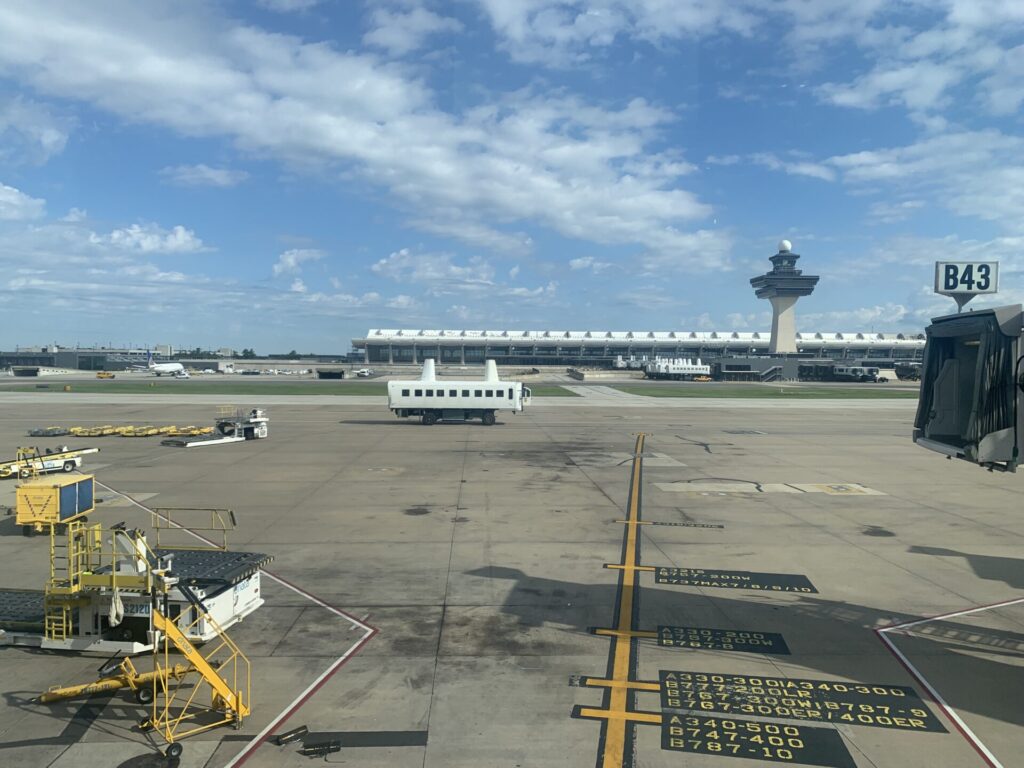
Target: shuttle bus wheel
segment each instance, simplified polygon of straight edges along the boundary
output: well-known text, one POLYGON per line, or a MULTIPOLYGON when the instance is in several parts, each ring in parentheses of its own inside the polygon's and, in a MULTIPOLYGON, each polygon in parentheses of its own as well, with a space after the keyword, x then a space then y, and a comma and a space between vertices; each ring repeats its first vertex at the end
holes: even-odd
POLYGON ((487 411, 482 415, 481 420, 483 425, 488 426, 494 425, 496 420, 495 415, 493 411, 487 411))
POLYGON ((422 423, 429 426, 435 424, 438 420, 437 414, 432 412, 427 412, 422 417, 422 423))

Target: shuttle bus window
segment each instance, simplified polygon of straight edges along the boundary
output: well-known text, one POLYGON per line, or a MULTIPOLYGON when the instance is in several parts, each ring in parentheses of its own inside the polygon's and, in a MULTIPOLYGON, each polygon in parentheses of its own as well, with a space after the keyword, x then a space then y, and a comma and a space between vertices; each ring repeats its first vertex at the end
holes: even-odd
POLYGON ((426 389, 425 394, 428 397, 432 397, 434 393, 434 391, 432 390, 427 390, 426 389))
POLYGON ((401 393, 403 397, 408 397, 410 394, 410 390, 408 389, 402 389, 401 393))
POLYGON ((450 389, 448 395, 450 397, 457 397, 458 395, 458 390, 452 389, 450 389))
POLYGON ((470 397, 470 390, 466 389, 462 390, 462 397, 470 397))
POLYGON ((513 389, 509 387, 508 392, 508 399, 510 399, 510 400, 514 398, 513 389))
POLYGON ((482 390, 475 390, 475 396, 477 397, 481 397, 484 395, 483 394, 482 390))
POLYGON ((415 389, 415 396, 417 397, 421 397, 422 395, 422 390, 417 389, 416 391, 415 389))
POLYGON ((443 397, 444 395, 444 391, 443 389, 439 389, 436 393, 437 396, 439 397, 443 397))
POLYGON ((493 394, 493 390, 486 390, 485 395, 487 397, 493 397, 494 393, 493 394))

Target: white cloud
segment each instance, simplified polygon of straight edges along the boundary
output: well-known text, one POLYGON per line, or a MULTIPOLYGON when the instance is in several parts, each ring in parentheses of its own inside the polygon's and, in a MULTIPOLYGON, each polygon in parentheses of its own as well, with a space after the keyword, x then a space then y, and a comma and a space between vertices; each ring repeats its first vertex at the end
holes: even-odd
POLYGON ((517 264, 510 269, 508 273, 510 279, 516 279, 520 271, 520 266, 517 264))
POLYGON ((121 249, 143 253, 191 253, 207 250, 202 241, 194 232, 180 225, 176 225, 168 231, 153 223, 146 224, 133 224, 126 228, 115 229, 105 235, 91 233, 90 238, 94 244, 108 244, 121 249))
POLYGON ((329 282, 335 290, 340 290, 342 285, 341 280, 334 276, 329 277, 329 282))
POLYGON ((204 164, 196 165, 182 165, 166 167, 160 170, 160 175, 170 182, 182 186, 200 186, 229 187, 237 185, 249 177, 246 171, 210 167, 204 164))
POLYGON ((71 223, 75 223, 83 221, 88 217, 87 211, 76 207, 72 207, 65 216, 61 218, 61 221, 71 223))
POLYGON ((898 190, 932 194, 934 202, 958 214, 996 222, 1006 229, 1024 231, 1024 138, 991 130, 942 133, 905 146, 878 149, 831 157, 824 162, 839 171, 844 181, 870 192, 898 190))
POLYGON ((291 284, 289 291, 296 293, 306 293, 308 289, 304 282, 301 278, 296 277, 291 284))
POLYGON ((847 327, 852 330, 895 328, 903 326, 911 313, 911 309, 900 303, 887 302, 881 305, 867 306, 845 310, 836 310, 819 313, 798 313, 797 318, 798 325, 801 330, 819 330, 824 327, 847 327))
POLYGON ((325 43, 305 43, 293 36, 268 33, 218 17, 218 6, 209 6, 191 15, 128 4, 114 10, 71 4, 43 9, 31 3, 6 6, 0 21, 0 67, 25 84, 47 94, 86 103, 138 123, 156 125, 192 137, 227 137, 244 150, 267 154, 300 168, 355 170, 413 210, 414 222, 428 221, 472 242, 512 227, 539 226, 571 238, 604 244, 635 244, 686 261, 690 223, 707 217, 712 209, 677 183, 690 168, 676 153, 660 155, 650 148, 675 115, 638 98, 624 105, 596 105, 565 92, 528 89, 451 114, 439 110, 434 92, 402 68, 381 63, 377 57, 337 51, 325 43))
POLYGON ((882 201, 872 203, 869 209, 869 218, 882 223, 894 223, 903 221, 908 219, 916 213, 926 207, 925 201, 914 199, 894 202, 882 201))
POLYGON ((465 305, 452 305, 446 312, 461 321, 469 321, 473 316, 473 312, 465 305))
POLYGON ((571 259, 569 262, 570 269, 574 271, 585 270, 590 270, 596 275, 614 266, 612 263, 599 261, 593 257, 588 256, 571 259))
POLYGON ((26 161, 37 163, 42 163, 63 151, 69 137, 71 120, 57 116, 49 106, 16 96, 0 104, 0 158, 12 162, 26 161))
POLYGON ((729 166, 738 164, 741 160, 741 156, 734 154, 728 155, 708 155, 704 162, 710 165, 718 165, 729 166))
POLYGON ((470 290, 484 288, 493 285, 494 270, 488 262, 479 257, 471 257, 466 264, 456 264, 451 255, 438 253, 415 253, 406 247, 376 262, 371 268, 373 272, 401 283, 422 285, 446 291, 451 289, 470 290))
POLYGON ((476 0, 487 15, 503 49, 516 61, 562 67, 580 63, 600 54, 621 36, 657 44, 667 40, 713 34, 726 31, 748 35, 757 21, 744 2, 684 2, 672 0, 606 0, 600 4, 579 0, 476 0))
POLYGON ((409 310, 418 307, 418 303, 413 297, 403 294, 399 294, 387 301, 386 305, 388 308, 402 310, 409 310))
POLYGON ((14 221, 41 218, 45 212, 45 200, 32 197, 13 187, 0 183, 0 221, 14 221))
POLYGON ((370 30, 363 36, 363 42, 368 45, 383 49, 394 56, 401 56, 421 47, 429 36, 447 32, 460 32, 463 28, 462 24, 456 19, 440 16, 417 4, 410 8, 397 8, 377 7, 370 14, 370 30))
POLYGON ((780 170, 790 175, 804 176, 827 181, 834 181, 837 173, 831 168, 822 164, 799 160, 781 159, 772 153, 757 153, 750 156, 750 160, 756 164, 763 166, 772 170, 780 170))
POLYGON ((299 12, 309 10, 322 2, 324 0, 256 0, 257 5, 274 12, 283 13, 299 12))
POLYGON ((319 260, 324 257, 324 252, 316 249, 290 249, 281 253, 277 261, 273 266, 273 274, 277 276, 290 273, 297 273, 301 271, 301 265, 306 262, 319 260))

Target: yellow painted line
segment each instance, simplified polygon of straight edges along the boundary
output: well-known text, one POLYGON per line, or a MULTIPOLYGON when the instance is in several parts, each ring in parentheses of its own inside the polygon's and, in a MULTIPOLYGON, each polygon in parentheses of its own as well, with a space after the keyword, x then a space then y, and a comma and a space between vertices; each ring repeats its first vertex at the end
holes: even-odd
MULTIPOLYGON (((613 521, 616 523, 627 524, 632 521, 620 519, 613 521)), ((651 522, 643 521, 635 521, 635 524, 640 525, 647 525, 652 524, 651 522)))
POLYGON ((610 688, 623 687, 629 689, 647 691, 660 692, 661 688, 660 683, 653 682, 633 681, 618 681, 602 679, 587 679, 584 685, 595 687, 606 687, 610 688))
POLYGON ((605 564, 605 568, 617 570, 628 570, 626 569, 648 572, 653 572, 657 569, 652 566, 637 565, 631 566, 620 564, 605 564))
POLYGON ((623 630, 598 628, 594 630, 594 634, 599 635, 620 638, 657 638, 658 634, 654 631, 636 630, 623 630))
MULTIPOLYGON (((608 720, 609 736, 611 734, 613 726, 617 726, 624 735, 626 722, 637 722, 657 725, 662 723, 662 715, 657 713, 620 711, 585 708, 580 708, 578 716, 593 718, 604 719, 608 720)), ((604 765, 608 765, 609 746, 606 740, 604 765)), ((618 767, 621 768, 621 761, 618 767)))
MULTIPOLYGON (((639 432, 636 441, 631 476, 630 494, 626 517, 626 538, 622 576, 622 584, 619 596, 617 635, 612 637, 612 653, 613 661, 611 679, 618 682, 629 682, 631 639, 623 633, 633 632, 632 622, 636 581, 636 550, 637 546, 642 460, 645 435, 639 432)), ((628 689, 624 687, 614 687, 610 692, 604 748, 602 759, 602 768, 622 768, 625 760, 627 724, 634 716, 627 711, 628 689)))

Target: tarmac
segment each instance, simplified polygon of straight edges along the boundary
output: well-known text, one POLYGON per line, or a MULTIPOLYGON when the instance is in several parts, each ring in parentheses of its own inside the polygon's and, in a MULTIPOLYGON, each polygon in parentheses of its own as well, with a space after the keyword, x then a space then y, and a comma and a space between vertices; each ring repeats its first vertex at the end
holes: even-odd
MULTIPOLYGON (((211 423, 219 397, 4 393, 0 445, 97 445, 85 466, 102 483, 95 522, 148 526, 151 507, 226 507, 237 515, 229 546, 273 555, 264 582, 265 605, 229 633, 254 664, 254 712, 239 730, 219 729, 185 740, 180 766, 301 766, 310 759, 268 737, 305 724, 309 741, 338 740, 342 749, 321 760, 339 765, 406 768, 593 766, 736 768, 780 765, 961 767, 1016 765, 1024 735, 1024 578, 1021 476, 989 472, 918 448, 909 439, 913 400, 670 400, 606 394, 597 386, 578 398, 539 398, 523 415, 500 415, 498 425, 444 424, 428 427, 390 416, 380 398, 270 397, 270 439, 193 450, 160 446, 158 438, 27 439, 28 428, 65 423, 211 423)), ((7 768, 138 768, 163 764, 160 741, 133 729, 144 711, 127 692, 45 706, 33 699, 50 686, 94 679, 102 658, 0 646, 0 763, 7 768)), ((22 536, 10 517, 0 517, 0 588, 41 588, 49 572, 46 541, 22 536)), ((11 505, 14 481, 0 485, 0 506, 11 505)))

